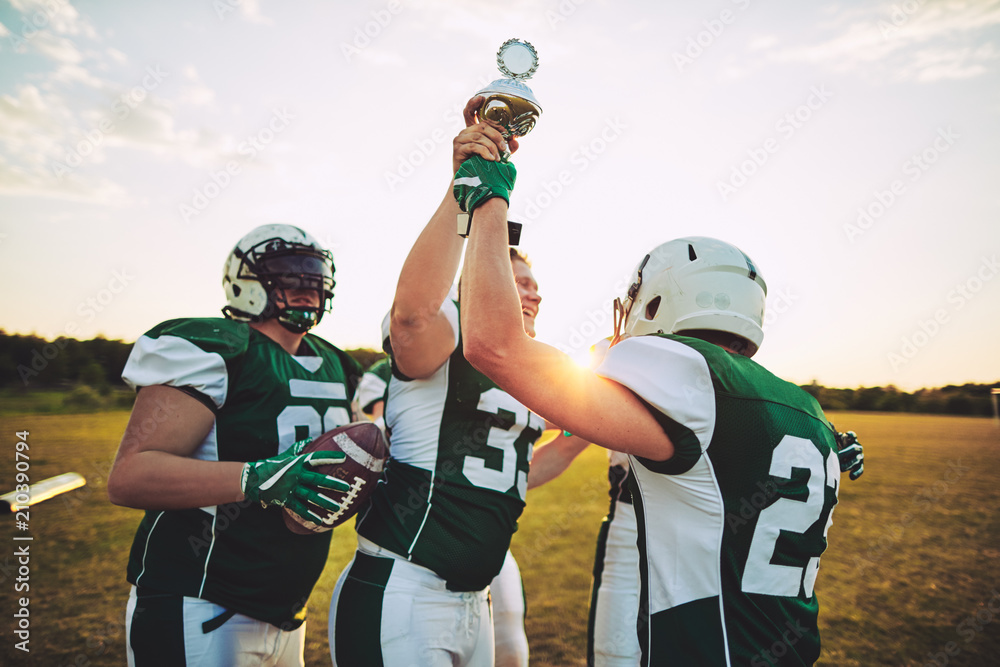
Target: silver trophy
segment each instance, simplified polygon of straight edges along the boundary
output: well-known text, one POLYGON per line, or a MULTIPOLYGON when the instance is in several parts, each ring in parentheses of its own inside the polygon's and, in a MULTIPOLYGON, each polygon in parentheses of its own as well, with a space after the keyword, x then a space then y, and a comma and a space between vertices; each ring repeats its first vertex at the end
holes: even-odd
MULTIPOLYGON (((537 53, 532 45, 525 41, 514 38, 503 43, 497 53, 497 64, 500 71, 506 78, 495 80, 475 94, 485 97, 479 109, 479 118, 499 128, 505 139, 524 136, 532 130, 543 111, 532 91, 524 82, 536 73, 539 62, 537 53)), ((510 155, 509 151, 501 158, 506 161, 510 155)))
MULTIPOLYGON (((525 41, 514 38, 503 43, 497 52, 497 66, 505 78, 495 80, 476 93, 476 96, 484 96, 484 100, 478 110, 479 119, 498 128, 505 139, 525 136, 533 129, 542 110, 531 89, 523 83, 535 73, 539 63, 537 54, 533 46, 525 41)), ((508 245, 518 245, 522 227, 521 223, 508 220, 508 245)), ((458 234, 464 238, 468 235, 471 224, 471 216, 462 212, 458 217, 458 234)), ((504 150, 500 160, 507 162, 511 154, 509 150, 504 150)))

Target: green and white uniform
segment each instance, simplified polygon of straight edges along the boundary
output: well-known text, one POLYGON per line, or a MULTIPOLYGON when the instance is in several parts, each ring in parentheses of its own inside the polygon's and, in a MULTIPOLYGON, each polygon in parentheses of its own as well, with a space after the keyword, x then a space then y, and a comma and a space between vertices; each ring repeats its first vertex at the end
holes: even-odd
MULTIPOLYGON (((192 458, 213 461, 252 461, 277 455, 298 440, 324 432, 351 421, 350 406, 362 368, 345 353, 314 335, 305 336, 297 356, 290 355, 274 341, 243 323, 222 319, 179 319, 161 323, 138 339, 123 372, 123 380, 136 389, 153 385, 169 385, 191 394, 215 413, 215 424, 192 458)), ((188 510, 147 511, 136 533, 127 568, 127 580, 138 588, 140 599, 145 591, 204 599, 231 611, 287 629, 299 628, 305 618, 305 604, 326 562, 332 533, 295 535, 284 526, 281 508, 243 502, 188 510)))
MULTIPOLYGON (((500 570, 523 508, 533 444, 545 428, 543 420, 529 411, 474 368, 464 359, 460 336, 451 357, 428 379, 409 380, 394 370, 385 417, 391 440, 391 456, 384 476, 372 498, 371 504, 358 519, 358 534, 437 573, 453 591, 475 591, 485 589, 500 570)), ((445 305, 455 331, 459 331, 458 303, 449 300, 445 305)))
POLYGON ((638 664, 641 653, 636 631, 640 592, 639 562, 636 515, 632 504, 629 479, 629 455, 608 449, 609 461, 608 475, 610 501, 608 513, 602 522, 598 535, 595 557, 588 624, 587 667, 633 667, 638 664))
MULTIPOLYGON (((456 333, 454 352, 432 376, 417 380, 404 377, 394 365, 386 408, 386 422, 391 444, 391 457, 370 504, 358 517, 359 553, 338 584, 331 605, 330 643, 335 664, 348 665, 367 654, 367 664, 383 664, 370 656, 377 655, 388 664, 395 664, 393 656, 406 656, 420 664, 431 664, 449 650, 459 664, 466 664, 466 649, 421 644, 453 630, 454 623, 438 630, 422 624, 416 606, 402 618, 387 601, 399 579, 409 569, 408 584, 434 597, 434 609, 462 609, 485 601, 485 590, 501 569, 523 508, 533 444, 545 428, 544 422, 472 367, 463 356, 457 302, 447 299, 442 308, 456 333), (368 643, 360 637, 376 633, 368 643)), ((389 355, 387 322, 383 331, 389 355)), ((477 612, 468 617, 478 619, 484 614, 477 612)), ((473 640, 469 650, 479 650, 473 640)), ((457 635, 480 632, 470 629, 457 635)))
POLYGON ((675 445, 675 455, 665 463, 630 457, 634 483, 632 496, 638 518, 641 583, 639 634, 643 665, 812 665, 819 656, 818 605, 813 589, 839 487, 840 472, 834 431, 815 400, 801 389, 774 376, 752 360, 696 339, 673 335, 653 335, 628 338, 611 349, 597 373, 626 386, 644 400, 675 445))
POLYGON ((380 401, 385 401, 388 390, 388 385, 391 375, 391 364, 387 357, 374 363, 364 374, 358 387, 357 395, 360 408, 364 413, 371 413, 375 404, 380 401))

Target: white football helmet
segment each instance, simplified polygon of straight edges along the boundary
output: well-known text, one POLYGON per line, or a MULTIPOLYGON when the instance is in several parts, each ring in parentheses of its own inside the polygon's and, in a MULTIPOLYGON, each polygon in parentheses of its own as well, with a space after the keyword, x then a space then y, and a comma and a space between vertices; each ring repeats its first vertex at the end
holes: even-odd
POLYGON ((334 267, 332 254, 321 247, 317 240, 300 228, 285 224, 269 224, 255 228, 237 243, 225 262, 223 282, 227 303, 222 312, 227 318, 240 321, 259 322, 274 317, 287 329, 296 333, 303 333, 319 323, 324 313, 330 311, 334 284, 334 267), (284 292, 288 289, 315 289, 319 294, 320 308, 302 307, 288 307, 284 292))
POLYGON ((685 237, 662 244, 646 255, 633 273, 632 283, 625 297, 616 301, 616 339, 652 333, 675 333, 694 330, 714 330, 733 334, 749 344, 745 352, 748 357, 755 353, 764 338, 762 329, 767 285, 752 260, 738 248, 726 242, 706 237, 685 237))

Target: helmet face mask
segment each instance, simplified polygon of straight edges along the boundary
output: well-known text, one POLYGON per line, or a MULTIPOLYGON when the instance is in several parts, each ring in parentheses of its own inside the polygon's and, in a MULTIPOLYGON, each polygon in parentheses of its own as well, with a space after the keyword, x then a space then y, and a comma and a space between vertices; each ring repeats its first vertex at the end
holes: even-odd
POLYGON ((662 244, 646 255, 633 274, 633 281, 625 297, 615 303, 616 339, 652 333, 676 333, 688 331, 716 331, 736 336, 731 347, 742 348, 747 356, 753 356, 763 339, 763 321, 766 284, 753 262, 742 251, 728 243, 705 237, 686 237, 662 244))
POLYGON ((228 303, 223 312, 226 317, 240 321, 259 322, 274 318, 285 328, 295 333, 304 333, 321 321, 323 314, 331 310, 334 284, 334 268, 332 254, 321 247, 313 237, 297 227, 277 224, 258 227, 239 241, 227 260, 223 280, 228 303), (318 306, 290 305, 289 291, 312 290, 316 292, 318 306))

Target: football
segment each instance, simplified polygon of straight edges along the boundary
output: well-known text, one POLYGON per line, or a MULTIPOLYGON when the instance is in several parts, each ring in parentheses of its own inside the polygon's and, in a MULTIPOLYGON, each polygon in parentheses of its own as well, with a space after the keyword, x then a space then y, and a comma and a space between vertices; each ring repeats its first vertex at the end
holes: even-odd
POLYGON ((301 517, 285 508, 283 514, 285 525, 293 532, 299 534, 318 533, 328 531, 352 517, 364 506, 381 476, 388 453, 388 447, 380 429, 373 422, 354 422, 324 433, 307 444, 302 453, 321 451, 333 451, 342 452, 347 456, 342 463, 319 466, 313 469, 352 485, 348 492, 329 492, 330 497, 342 507, 336 512, 316 511, 325 517, 322 524, 317 524, 301 517))

